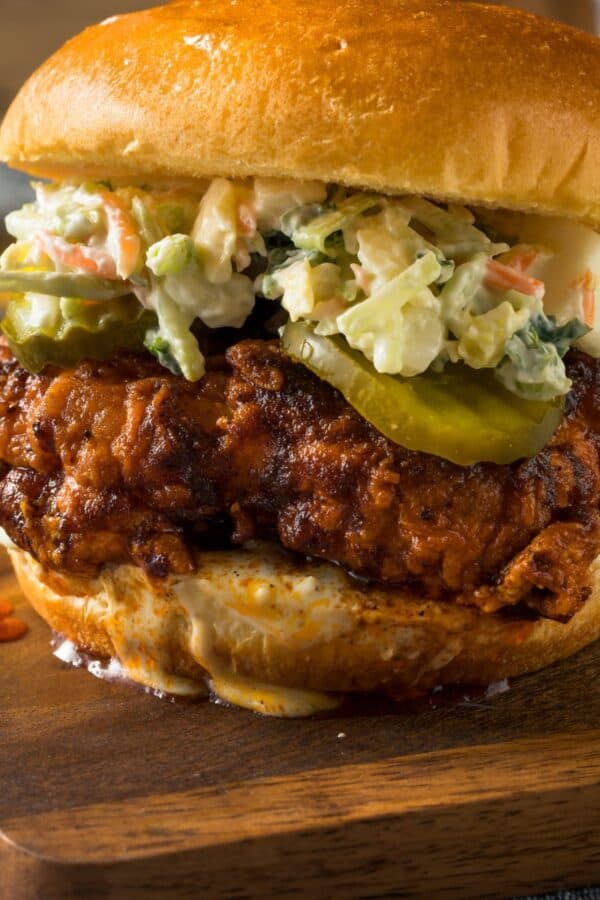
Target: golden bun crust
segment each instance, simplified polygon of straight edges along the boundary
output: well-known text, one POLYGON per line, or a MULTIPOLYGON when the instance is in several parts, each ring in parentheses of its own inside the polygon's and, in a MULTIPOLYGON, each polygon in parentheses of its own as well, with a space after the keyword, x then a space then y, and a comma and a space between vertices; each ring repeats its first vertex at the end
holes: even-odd
POLYGON ((284 0, 201 0, 175 3, 130 15, 113 17, 73 38, 30 78, 10 108, 0 134, 0 157, 17 168, 48 177, 120 177, 131 180, 186 181, 214 176, 243 177, 252 175, 333 181, 393 193, 413 193, 600 221, 600 39, 520 11, 449 0, 341 0, 334 4, 284 0))
POLYGON ((22 550, 10 552, 24 594, 52 628, 94 654, 119 658, 129 677, 148 686, 177 693, 192 693, 204 684, 208 673, 216 693, 226 700, 264 712, 287 715, 304 714, 324 707, 317 697, 297 697, 298 690, 338 692, 369 691, 413 692, 456 683, 484 685, 543 667, 572 654, 600 636, 600 557, 593 565, 594 592, 584 607, 567 625, 547 620, 526 621, 485 614, 451 604, 426 601, 399 591, 364 590, 352 584, 337 568, 327 563, 300 564, 281 551, 264 545, 250 551, 224 551, 201 554, 196 575, 153 582, 140 570, 128 565, 106 571, 95 581, 46 571, 22 550), (280 688, 296 688, 292 706, 280 688))

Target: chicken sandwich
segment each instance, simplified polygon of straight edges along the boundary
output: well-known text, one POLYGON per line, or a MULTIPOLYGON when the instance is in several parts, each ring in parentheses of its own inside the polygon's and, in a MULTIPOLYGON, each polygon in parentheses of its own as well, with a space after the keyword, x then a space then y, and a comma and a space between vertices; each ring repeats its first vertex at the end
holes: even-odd
POLYGON ((13 103, 0 131, 0 157, 34 176, 35 199, 6 218, 12 242, 0 259, 0 290, 7 301, 0 352, 0 521, 22 588, 51 627, 94 655, 117 658, 128 676, 158 690, 191 695, 209 688, 225 701, 273 714, 301 715, 330 707, 345 691, 421 691, 446 683, 485 683, 537 669, 574 652, 600 635, 600 40, 519 11, 444 0, 343 0, 333 5, 287 0, 188 0, 105 21, 70 41, 32 76, 13 103))

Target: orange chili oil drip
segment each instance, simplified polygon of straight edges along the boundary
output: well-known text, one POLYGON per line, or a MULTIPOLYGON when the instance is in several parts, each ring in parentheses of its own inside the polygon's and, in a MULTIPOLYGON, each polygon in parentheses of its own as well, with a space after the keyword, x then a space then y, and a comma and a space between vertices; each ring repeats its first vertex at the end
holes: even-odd
POLYGON ((8 642, 17 640, 21 638, 26 634, 28 627, 25 623, 12 615, 14 608, 10 603, 0 600, 0 643, 8 642))

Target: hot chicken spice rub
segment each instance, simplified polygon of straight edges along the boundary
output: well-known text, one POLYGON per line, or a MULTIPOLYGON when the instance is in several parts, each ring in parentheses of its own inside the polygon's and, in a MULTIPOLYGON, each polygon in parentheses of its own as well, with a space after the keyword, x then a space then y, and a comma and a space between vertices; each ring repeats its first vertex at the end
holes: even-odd
POLYGON ((0 288, 7 301, 0 355, 0 518, 23 589, 50 625, 90 652, 117 657, 131 678, 173 693, 197 693, 207 683, 222 699, 268 713, 300 715, 331 706, 336 691, 425 689, 444 682, 486 682, 539 667, 577 650, 600 634, 597 563, 600 546, 600 234, 600 44, 595 38, 524 14, 460 3, 385 0, 369 18, 364 3, 342 2, 333 16, 296 2, 245 7, 216 1, 177 4, 103 22, 66 45, 25 85, 1 128, 0 151, 11 164, 53 180, 34 182, 35 199, 5 220, 14 241, 0 259, 0 288), (171 62, 157 82, 149 67, 157 47, 171 62), (434 33, 437 78, 444 81, 443 97, 430 84, 434 33), (574 58, 587 75, 576 91, 570 77, 574 58), (485 70, 494 70, 495 92, 486 89, 485 70), (565 77, 544 81, 544 66, 565 77), (277 45, 266 52, 267 25, 277 45))

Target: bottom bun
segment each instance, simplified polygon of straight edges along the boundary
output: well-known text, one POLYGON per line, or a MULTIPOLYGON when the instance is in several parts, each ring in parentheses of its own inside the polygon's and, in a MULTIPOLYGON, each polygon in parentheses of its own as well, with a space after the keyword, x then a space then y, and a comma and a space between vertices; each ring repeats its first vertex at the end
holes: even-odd
POLYGON ((95 579, 57 573, 43 568, 28 553, 13 549, 10 553, 22 590, 40 615, 57 631, 93 656, 117 658, 127 677, 155 690, 192 696, 210 689, 222 700, 267 714, 285 716, 306 715, 335 706, 343 693, 375 691, 410 694, 446 684, 486 684, 538 669, 570 655, 600 636, 600 556, 592 566, 593 593, 585 605, 568 624, 485 614, 450 603, 423 600, 404 591, 359 586, 332 564, 300 561, 271 545, 255 544, 243 550, 200 553, 195 575, 153 579, 132 565, 106 569, 95 579))

